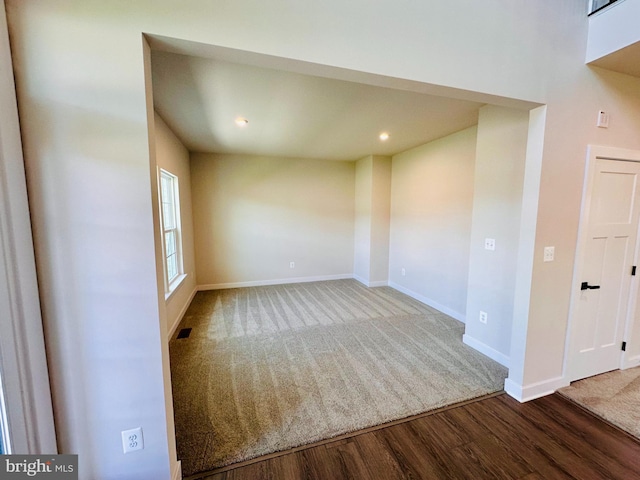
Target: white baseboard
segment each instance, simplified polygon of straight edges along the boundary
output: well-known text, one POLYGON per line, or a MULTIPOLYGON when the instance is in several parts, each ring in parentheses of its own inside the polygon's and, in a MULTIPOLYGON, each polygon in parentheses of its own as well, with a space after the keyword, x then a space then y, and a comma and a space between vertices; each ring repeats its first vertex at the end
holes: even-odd
POLYGON ((509 368, 510 361, 509 357, 478 340, 472 337, 465 333, 463 336, 463 343, 473 348, 481 353, 497 362, 506 367, 509 368))
POLYGON ((510 378, 506 378, 504 387, 505 391, 511 396, 522 403, 527 402, 554 393, 557 389, 568 386, 570 383, 563 377, 557 377, 552 379, 527 385, 520 385, 514 382, 510 378))
POLYGON ((261 286, 276 285, 296 283, 302 283, 333 280, 350 279, 354 278, 353 274, 340 274, 338 275, 312 276, 313 277, 296 277, 279 279, 229 283, 211 284, 200 285, 197 287, 198 291, 214 290, 234 288, 239 288, 261 286))
POLYGON ((369 282, 362 277, 359 276, 354 274, 353 277, 353 279, 357 280, 357 281, 366 286, 369 286, 369 282))
POLYGON ((171 480, 182 480, 181 463, 182 462, 178 460, 174 465, 171 477, 171 480))
POLYGON ((623 370, 639 366, 640 364, 640 355, 635 355, 635 356, 628 358, 625 359, 623 364, 621 368, 623 370))
POLYGON ((194 287, 194 288, 189 297, 187 301, 184 305, 179 314, 170 327, 168 333, 168 339, 169 341, 172 337, 190 305, 198 290, 198 287, 194 287))
POLYGON ((393 282, 389 282, 388 285, 393 288, 441 312, 463 323, 466 323, 466 316, 459 312, 453 310, 431 299, 421 295, 406 288, 393 282))
POLYGON ((371 282, 367 281, 363 278, 357 275, 353 275, 353 277, 351 277, 364 285, 368 287, 374 287, 389 286, 388 281, 384 280, 385 281, 377 281, 371 282))

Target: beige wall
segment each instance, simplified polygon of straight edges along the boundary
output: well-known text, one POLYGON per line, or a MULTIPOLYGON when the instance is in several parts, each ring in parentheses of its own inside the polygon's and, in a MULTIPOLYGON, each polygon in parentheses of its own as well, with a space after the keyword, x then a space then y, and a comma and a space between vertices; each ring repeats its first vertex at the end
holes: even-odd
POLYGON ((372 206, 371 202, 372 196, 373 156, 367 156, 355 162, 355 212, 354 235, 354 264, 353 269, 355 278, 365 284, 369 283, 371 266, 370 262, 371 254, 371 228, 372 220, 371 216, 372 206))
POLYGON ((388 284, 389 270, 389 245, 390 223, 391 189, 392 158, 384 156, 373 156, 371 189, 372 189, 371 204, 372 217, 371 232, 370 275, 370 286, 388 284))
POLYGON ((100 479, 167 478, 176 462, 168 445, 166 411, 171 401, 164 336, 160 329, 149 160, 150 156, 142 33, 257 53, 266 66, 275 56, 296 70, 488 102, 506 103, 505 97, 547 104, 536 141, 527 151, 540 154, 539 186, 522 230, 530 234, 524 245, 531 259, 522 270, 528 280, 517 287, 510 373, 510 392, 520 399, 546 393, 562 384, 567 322, 587 145, 592 143, 640 150, 640 79, 584 66, 588 25, 583 1, 520 2, 507 9, 503 0, 430 2, 382 2, 376 11, 363 1, 328 0, 301 4, 284 1, 241 0, 214 4, 204 0, 138 0, 134 2, 6 0, 15 70, 48 359, 56 368, 52 380, 58 444, 62 451, 81 453, 81 477, 100 479), (138 425, 145 427, 145 449, 133 455, 122 454, 120 431, 138 425), (608 129, 597 129, 595 119, 598 109, 606 109, 612 118, 608 129), (556 262, 542 263, 543 246, 556 245, 556 262))
POLYGON ((377 156, 368 156, 356 162, 354 246, 354 254, 355 258, 353 270, 354 277, 368 286, 388 285, 390 203, 391 173, 391 157, 377 156))
POLYGON ((467 302, 466 306, 467 318, 464 341, 508 367, 511 342, 511 330, 514 314, 515 284, 520 228, 526 149, 529 126, 529 112, 493 106, 485 106, 480 109, 478 126, 474 175, 473 207, 467 302), (486 250, 484 243, 486 238, 495 239, 495 250, 486 250), (479 323, 479 311, 487 312, 487 324, 479 323))
POLYGON ((390 244, 390 270, 389 277, 391 285, 463 321, 465 317, 473 193, 473 174, 476 143, 476 126, 400 154, 393 156, 392 170, 390 244), (402 277, 401 268, 405 269, 406 275, 402 277))
POLYGON ((330 162, 322 160, 274 158, 236 155, 191 154, 191 169, 197 277, 198 285, 205 288, 262 283, 273 283, 328 278, 348 277, 352 275, 354 259, 354 207, 355 167, 353 162, 330 162), (290 269, 290 262, 295 262, 295 268, 290 269))
POLYGON ((633 324, 628 336, 624 337, 627 343, 627 359, 629 365, 637 366, 640 362, 640 292, 636 292, 636 300, 633 324))
MULTIPOLYGON (((525 292, 530 299, 527 317, 516 315, 514 321, 520 337, 526 336, 526 341, 514 345, 512 336, 510 379, 514 383, 523 386, 521 398, 530 398, 550 392, 566 383, 563 366, 578 226, 586 157, 587 144, 615 146, 640 150, 640 97, 636 94, 640 89, 640 79, 584 66, 581 59, 566 64, 559 61, 555 65, 556 72, 563 73, 552 77, 557 84, 550 90, 546 118, 539 193, 531 285, 525 292), (608 129, 597 128, 595 118, 599 109, 608 109, 615 120, 608 129), (555 246, 555 262, 543 263, 543 249, 549 245, 555 246), (525 361, 514 362, 514 346, 525 361)), ((574 44, 572 59, 585 50, 582 43, 578 49, 574 44)))
POLYGON ((156 112, 155 116, 156 152, 156 162, 158 167, 167 171, 178 177, 183 266, 183 272, 186 276, 182 282, 172 293, 166 301, 167 319, 167 329, 170 336, 174 332, 196 291, 196 279, 191 192, 190 164, 189 153, 184 146, 160 116, 156 112))

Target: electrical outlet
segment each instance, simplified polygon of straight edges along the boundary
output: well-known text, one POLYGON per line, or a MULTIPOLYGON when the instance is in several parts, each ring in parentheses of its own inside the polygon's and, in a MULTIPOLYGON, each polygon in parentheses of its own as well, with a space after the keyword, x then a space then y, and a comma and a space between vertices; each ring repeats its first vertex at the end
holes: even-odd
POLYGON ((291 261, 290 264, 290 269, 294 269, 295 267, 295 262, 291 261))
POLYGON ((546 246, 548 247, 544 247, 544 257, 543 261, 545 262, 549 262, 554 261, 555 247, 553 246, 546 246))
POLYGON ((123 449, 124 453, 129 453, 134 451, 144 449, 144 443, 141 426, 136 428, 120 432, 122 436, 123 449))
POLYGON ((406 276, 406 272, 405 268, 402 268, 401 270, 401 274, 402 276, 406 276))
POLYGON ((479 321, 484 324, 487 324, 488 319, 488 315, 487 312, 481 311, 480 310, 479 317, 479 321))
POLYGON ((494 251, 495 249, 495 239, 489 238, 485 238, 485 249, 488 250, 494 251))

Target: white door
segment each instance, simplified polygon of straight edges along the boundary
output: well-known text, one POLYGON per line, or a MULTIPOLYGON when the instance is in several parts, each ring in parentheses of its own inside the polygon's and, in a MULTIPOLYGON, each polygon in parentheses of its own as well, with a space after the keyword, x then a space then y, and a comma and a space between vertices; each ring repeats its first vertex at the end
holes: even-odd
MULTIPOLYGON (((579 257, 575 278, 568 366, 568 380, 572 381, 620 368, 622 353, 622 345, 629 309, 640 210, 640 162, 630 160, 635 159, 636 155, 606 157, 591 153, 584 201, 579 244, 579 257)), ((613 149, 603 149, 609 152, 626 153, 613 149)))

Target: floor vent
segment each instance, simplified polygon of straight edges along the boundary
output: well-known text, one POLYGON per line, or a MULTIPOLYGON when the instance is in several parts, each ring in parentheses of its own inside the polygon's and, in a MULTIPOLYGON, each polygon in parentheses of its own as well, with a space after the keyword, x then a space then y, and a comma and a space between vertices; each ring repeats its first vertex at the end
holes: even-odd
POLYGON ((177 339, 186 338, 188 338, 190 335, 192 328, 184 328, 183 330, 182 328, 178 334, 177 339))

